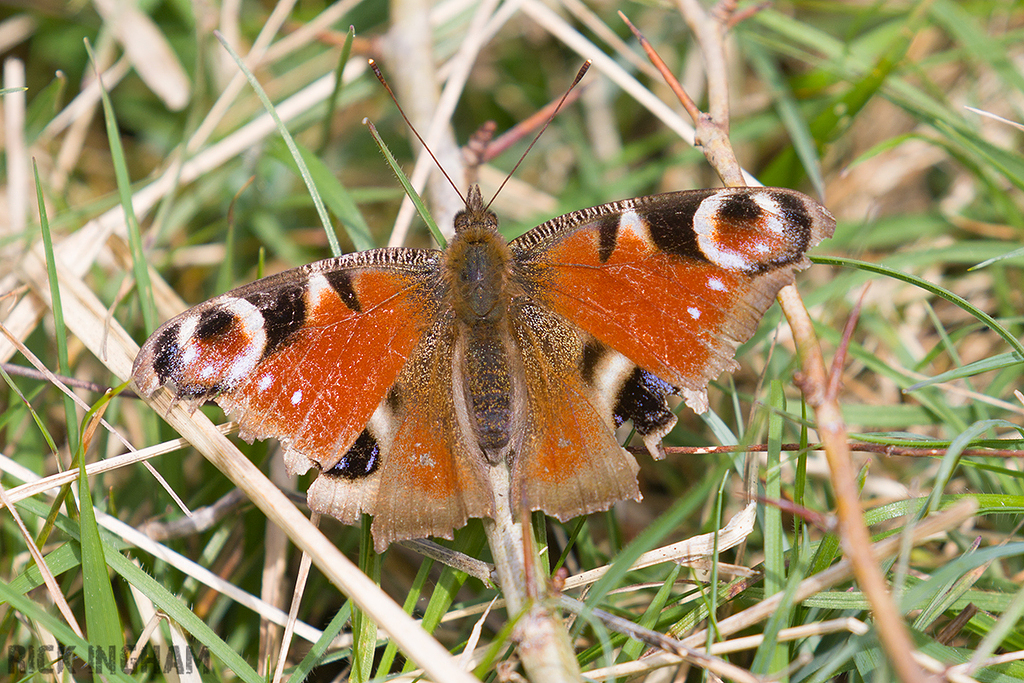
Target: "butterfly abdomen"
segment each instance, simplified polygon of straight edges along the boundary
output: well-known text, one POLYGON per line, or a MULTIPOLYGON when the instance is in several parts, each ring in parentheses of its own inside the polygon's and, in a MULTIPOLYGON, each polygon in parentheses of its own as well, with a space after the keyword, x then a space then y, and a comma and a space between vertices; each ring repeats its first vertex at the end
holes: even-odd
POLYGON ((451 293, 451 302, 457 321, 461 349, 455 358, 455 376, 463 379, 456 388, 455 400, 464 402, 466 418, 480 450, 492 463, 501 457, 513 434, 513 375, 510 368, 508 320, 511 255, 507 244, 497 231, 496 217, 480 205, 479 196, 471 193, 468 207, 456 218, 456 234, 446 254, 446 271, 451 293))
POLYGON ((479 447, 492 463, 498 459, 510 440, 513 422, 513 380, 510 370, 506 326, 502 323, 484 323, 467 327, 464 352, 461 357, 465 399, 479 447))

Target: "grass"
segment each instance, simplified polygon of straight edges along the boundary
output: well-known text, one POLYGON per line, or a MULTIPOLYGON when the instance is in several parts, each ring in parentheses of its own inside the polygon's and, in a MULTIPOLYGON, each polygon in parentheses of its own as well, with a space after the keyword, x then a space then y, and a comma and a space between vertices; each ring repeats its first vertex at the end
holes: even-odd
MULTIPOLYGON (((253 45, 264 57, 248 64, 293 136, 343 251, 388 244, 403 193, 361 120, 369 116, 401 163, 411 172, 415 149, 394 106, 363 64, 377 57, 421 134, 430 130, 421 58, 389 59, 383 35, 410 51, 429 24, 435 61, 446 74, 467 76, 451 123, 460 144, 488 119, 504 132, 562 93, 584 58, 600 53, 580 102, 562 111, 495 203, 506 235, 517 235, 552 215, 615 199, 716 183, 702 157, 679 138, 688 128, 647 66, 616 52, 599 25, 624 40, 629 35, 610 7, 595 7, 597 26, 576 17, 563 27, 528 1, 492 34, 470 30, 472 11, 442 4, 427 21, 391 24, 382 6, 360 3, 318 33, 302 33, 325 8, 304 2, 264 41, 269 5, 249 7, 234 23, 204 5, 145 3, 134 18, 153 30, 123 31, 89 6, 3 12, 8 57, 22 60, 26 89, 4 94, 7 229, 0 239, 5 329, 3 360, 26 367, 29 353, 54 373, 93 384, 74 391, 87 406, 127 378, 134 347, 161 321, 238 283, 330 255, 330 242, 297 166, 259 100, 209 31, 216 26, 243 57, 253 45), (92 45, 110 102, 83 96, 84 108, 69 109, 95 73, 82 38, 92 45), (341 58, 349 23, 357 28, 348 60, 341 58), (480 57, 453 59, 487 36, 480 57), (331 74, 344 69, 344 85, 336 92, 331 74)), ((951 680, 1008 681, 1024 679, 1024 664, 1007 654, 1024 651, 1024 574, 1021 386, 1024 271, 1024 168, 1018 127, 966 110, 966 105, 1021 123, 1023 9, 1001 1, 911 3, 800 3, 756 12, 733 31, 732 141, 745 168, 761 181, 820 193, 840 223, 835 237, 816 249, 818 265, 798 277, 829 360, 857 298, 864 302, 844 368, 841 401, 853 442, 888 445, 896 455, 858 454, 862 502, 874 540, 890 549, 880 560, 917 648, 951 680)), ((19 502, 0 511, 0 626, 8 664, 40 672, 68 646, 87 659, 98 644, 144 648, 138 673, 110 677, 160 680, 168 647, 184 646, 208 668, 202 680, 263 680, 273 673, 301 559, 270 513, 234 495, 235 484, 140 401, 114 397, 103 416, 113 430, 83 431, 92 418, 44 380, 13 375, 0 402, 0 484, 19 502), (67 496, 83 451, 91 496, 67 496), (190 511, 209 514, 190 519, 139 460, 146 458, 190 511), (14 487, 66 470, 28 495, 14 487), (28 550, 38 544, 53 586, 28 550)), ((712 384, 710 418, 683 411, 667 446, 767 444, 768 457, 756 458, 761 501, 754 529, 741 546, 721 547, 711 565, 656 564, 628 572, 632 559, 657 546, 715 531, 742 509, 744 458, 736 454, 675 454, 657 464, 640 455, 643 501, 563 525, 549 519, 539 533, 569 575, 567 596, 693 647, 767 636, 720 657, 744 671, 791 681, 892 680, 865 598, 842 565, 843 546, 830 527, 835 501, 818 451, 782 446, 816 441, 815 424, 792 379, 797 365, 790 334, 776 307, 737 356, 742 369, 712 384), (611 569, 583 596, 571 577, 611 564, 611 569)), ((472 645, 471 671, 493 680, 510 629, 500 606, 480 619, 496 592, 488 583, 401 546, 375 559, 365 531, 321 520, 325 534, 455 655, 472 645)), ((417 668, 386 634, 416 639, 399 621, 374 622, 318 569, 311 570, 300 603, 285 672, 318 680, 366 680, 417 668)), ((685 663, 655 674, 648 643, 620 634, 594 610, 572 620, 576 657, 588 676, 625 678, 629 666, 653 680, 700 680, 704 670, 685 663)), ((698 54, 678 13, 654 6, 622 7, 695 95, 702 92, 698 54)), ((274 443, 237 443, 245 456, 301 505, 309 480, 283 477, 274 443)), ((473 521, 449 546, 477 559, 489 560, 481 525, 473 521)), ((521 141, 480 174, 486 196, 526 147, 521 141)), ((457 207, 432 188, 425 193, 442 231, 457 207)), ((404 243, 429 247, 430 234, 414 221, 404 243)), ((7 63, 3 85, 17 84, 17 64, 7 63)), ((443 161, 455 152, 448 141, 433 145, 443 161)))

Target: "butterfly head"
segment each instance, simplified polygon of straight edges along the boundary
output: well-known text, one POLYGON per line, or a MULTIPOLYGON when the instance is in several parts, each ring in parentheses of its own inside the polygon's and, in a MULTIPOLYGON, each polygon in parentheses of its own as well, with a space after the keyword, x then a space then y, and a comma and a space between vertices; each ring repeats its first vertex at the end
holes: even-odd
POLYGON ((498 223, 496 215, 484 204, 479 186, 475 184, 470 186, 466 199, 466 208, 455 215, 454 224, 456 235, 468 237, 472 241, 476 239, 482 239, 486 233, 497 233, 498 223))

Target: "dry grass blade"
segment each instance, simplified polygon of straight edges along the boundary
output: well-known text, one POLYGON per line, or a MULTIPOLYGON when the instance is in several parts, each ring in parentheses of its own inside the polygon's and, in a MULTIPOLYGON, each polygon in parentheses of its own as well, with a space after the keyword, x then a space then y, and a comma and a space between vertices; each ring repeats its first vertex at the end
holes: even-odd
MULTIPOLYGON (((635 570, 665 562, 676 562, 682 564, 692 563, 713 556, 717 536, 717 547, 719 552, 723 552, 738 545, 746 539, 753 530, 756 512, 755 504, 751 503, 735 516, 721 530, 695 537, 645 553, 632 565, 631 570, 635 570)), ((569 577, 565 580, 563 589, 567 590, 591 584, 595 582, 608 571, 609 566, 589 570, 569 577)))

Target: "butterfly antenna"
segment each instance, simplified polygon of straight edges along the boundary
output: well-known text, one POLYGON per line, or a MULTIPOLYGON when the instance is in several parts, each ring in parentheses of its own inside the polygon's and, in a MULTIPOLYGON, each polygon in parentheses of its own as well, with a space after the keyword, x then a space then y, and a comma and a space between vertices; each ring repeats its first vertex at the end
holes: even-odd
POLYGON ((468 205, 466 199, 457 186, 445 170, 437 158, 407 116, 401 106, 396 96, 390 87, 376 63, 374 59, 370 58, 368 62, 375 75, 391 97, 399 112, 407 125, 426 151, 434 161, 437 167, 463 202, 468 205))
POLYGON ((582 66, 578 72, 575 78, 565 92, 550 116, 536 135, 520 158, 501 184, 498 189, 487 204, 486 208, 488 208, 520 166, 533 147, 546 130, 557 114, 574 88, 577 86, 589 69, 593 61, 588 59, 582 66))

